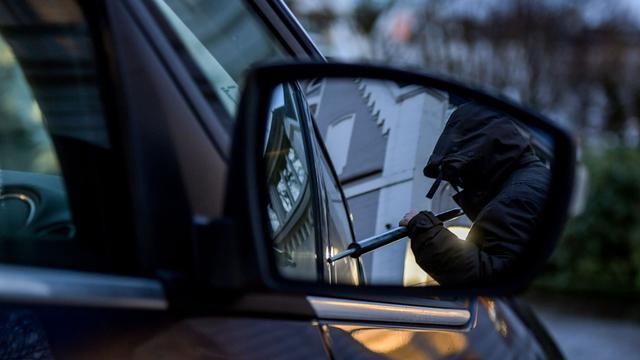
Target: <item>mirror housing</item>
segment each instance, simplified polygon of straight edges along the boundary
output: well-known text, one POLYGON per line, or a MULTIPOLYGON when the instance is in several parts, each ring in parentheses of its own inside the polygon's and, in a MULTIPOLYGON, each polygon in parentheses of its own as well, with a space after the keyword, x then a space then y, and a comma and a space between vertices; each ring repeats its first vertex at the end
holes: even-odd
POLYGON ((431 75, 379 66, 329 63, 296 63, 273 65, 255 68, 249 73, 240 104, 233 145, 231 171, 229 177, 229 195, 225 206, 226 216, 235 219, 236 257, 242 261, 236 268, 239 273, 234 275, 238 286, 245 288, 312 293, 319 295, 341 295, 356 297, 364 292, 377 293, 382 295, 390 293, 423 296, 511 295, 525 289, 540 271, 553 250, 566 222, 572 190, 575 164, 575 147, 569 134, 545 117, 498 95, 493 95, 458 82, 431 75), (269 220, 264 210, 268 201, 265 192, 264 136, 267 125, 267 115, 274 89, 282 84, 317 78, 364 78, 433 88, 478 102, 498 110, 546 134, 553 142, 553 161, 549 164, 552 175, 548 190, 548 198, 541 213, 539 231, 536 238, 545 240, 526 248, 526 255, 510 275, 502 278, 499 282, 407 288, 388 285, 362 286, 350 286, 298 280, 283 277, 276 266, 277 260, 272 250, 269 220))

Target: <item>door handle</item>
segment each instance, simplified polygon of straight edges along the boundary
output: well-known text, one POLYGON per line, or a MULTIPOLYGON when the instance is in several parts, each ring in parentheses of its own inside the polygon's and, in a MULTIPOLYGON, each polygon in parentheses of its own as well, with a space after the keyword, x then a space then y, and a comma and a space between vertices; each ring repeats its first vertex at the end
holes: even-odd
POLYGON ((415 325, 433 325, 461 327, 468 324, 472 317, 471 311, 467 309, 447 308, 396 304, 377 302, 335 298, 308 296, 307 298, 319 319, 328 320, 361 321, 415 325))

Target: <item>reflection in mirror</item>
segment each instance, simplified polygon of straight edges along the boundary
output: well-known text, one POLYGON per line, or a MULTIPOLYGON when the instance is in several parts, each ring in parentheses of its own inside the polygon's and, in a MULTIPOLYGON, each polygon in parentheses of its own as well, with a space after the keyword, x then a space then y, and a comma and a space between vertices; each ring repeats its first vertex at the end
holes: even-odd
POLYGON ((273 245, 282 275, 289 278, 328 281, 319 269, 335 271, 346 263, 360 262, 366 284, 414 286, 437 285, 465 285, 498 280, 525 256, 526 248, 537 241, 536 232, 550 183, 550 165, 553 160, 553 141, 547 134, 490 106, 447 91, 413 84, 371 79, 326 79, 301 79, 295 86, 283 85, 276 88, 272 98, 265 154, 269 189, 268 215, 273 231, 273 245), (351 211, 345 218, 352 217, 356 240, 348 248, 336 254, 331 248, 331 239, 315 239, 313 228, 325 217, 322 212, 330 207, 323 198, 310 191, 308 177, 318 178, 321 183, 331 181, 325 176, 315 177, 317 169, 307 165, 300 127, 308 122, 303 117, 309 117, 315 122, 327 148, 351 211), (310 204, 317 197, 319 214, 313 214, 310 204))
POLYGON ((300 114, 293 85, 285 84, 275 89, 268 114, 264 153, 268 196, 267 213, 273 237, 273 246, 276 256, 277 266, 282 275, 290 279, 303 280, 317 280, 317 260, 314 224, 314 217, 307 159, 301 127, 300 114))

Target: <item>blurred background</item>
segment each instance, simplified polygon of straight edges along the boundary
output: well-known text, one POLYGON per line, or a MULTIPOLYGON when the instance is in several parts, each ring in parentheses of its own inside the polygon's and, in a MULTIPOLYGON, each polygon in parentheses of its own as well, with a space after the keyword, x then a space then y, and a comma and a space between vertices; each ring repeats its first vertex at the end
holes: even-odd
POLYGON ((541 112, 570 131, 578 144, 578 188, 584 190, 576 194, 572 218, 545 272, 524 297, 531 303, 569 358, 598 357, 598 350, 607 357, 635 350, 640 339, 640 307, 636 305, 640 295, 640 83, 636 78, 640 73, 640 2, 633 0, 505 0, 413 0, 286 0, 288 5, 329 60, 376 62, 437 73, 501 93, 541 112))

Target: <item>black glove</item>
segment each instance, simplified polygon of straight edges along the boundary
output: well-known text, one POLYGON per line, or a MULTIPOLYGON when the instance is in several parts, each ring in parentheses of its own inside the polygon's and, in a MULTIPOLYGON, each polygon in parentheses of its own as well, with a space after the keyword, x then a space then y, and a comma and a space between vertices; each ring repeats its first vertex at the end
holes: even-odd
POLYGON ((417 233, 423 233, 432 229, 437 226, 442 227, 442 222, 430 211, 425 210, 422 211, 412 218, 407 227, 409 235, 409 237, 413 239, 417 233))

